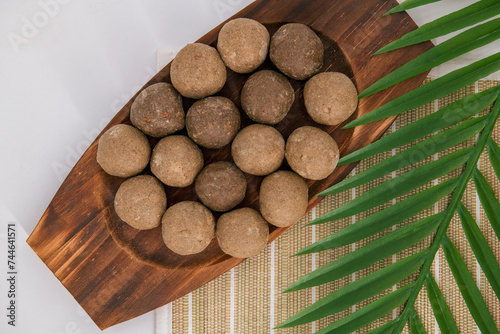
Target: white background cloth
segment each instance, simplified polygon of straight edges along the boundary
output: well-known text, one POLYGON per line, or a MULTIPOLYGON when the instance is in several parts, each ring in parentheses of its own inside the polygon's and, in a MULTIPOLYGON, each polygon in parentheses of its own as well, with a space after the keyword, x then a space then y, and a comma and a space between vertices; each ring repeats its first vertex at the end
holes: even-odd
MULTIPOLYGON (((0 333, 78 334, 101 333, 64 288, 27 245, 25 241, 69 171, 108 121, 139 88, 156 73, 157 64, 163 64, 187 43, 195 41, 206 32, 250 3, 250 0, 192 0, 186 1, 164 0, 1 0, 0 5, 0 155, 0 263, 7 262, 6 228, 7 222, 16 222, 18 231, 17 250, 19 274, 17 303, 19 308, 16 328, 8 326, 5 315, 0 316, 0 333)), ((409 13, 419 25, 446 13, 470 4, 473 0, 446 0, 409 13)), ((155 312, 150 313, 109 329, 105 333, 155 333, 155 312)), ((492 54, 500 50, 498 42, 460 58, 458 64, 468 64, 486 54, 492 54)), ((169 333, 169 310, 167 306, 157 313, 156 331, 159 334, 169 333)), ((0 309, 5 310, 7 286, 6 279, 0 279, 0 309)), ((433 70, 433 75, 441 75, 451 69, 447 66, 433 70)))

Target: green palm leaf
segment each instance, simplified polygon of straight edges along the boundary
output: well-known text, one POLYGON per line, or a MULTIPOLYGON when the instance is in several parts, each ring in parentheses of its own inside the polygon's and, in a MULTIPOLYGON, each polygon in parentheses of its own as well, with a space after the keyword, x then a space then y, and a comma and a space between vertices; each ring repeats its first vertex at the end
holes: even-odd
POLYGON ((500 240, 500 204, 496 197, 493 189, 486 180, 482 174, 478 169, 475 169, 473 175, 473 179, 476 186, 476 190, 484 210, 489 219, 491 225, 496 234, 498 239, 500 240))
POLYGON ((493 168, 494 169, 498 179, 500 180, 500 147, 495 142, 493 139, 489 138, 487 145, 488 154, 490 159, 491 164, 493 168))
POLYGON ((399 252, 420 241, 434 232, 441 221, 441 214, 436 214, 400 228, 378 239, 373 242, 350 253, 337 260, 317 269, 302 277, 284 291, 285 292, 295 291, 329 282, 348 275, 399 252))
POLYGON ((417 313, 413 307, 410 317, 410 330, 411 334, 427 334, 426 330, 425 329, 419 318, 417 313))
POLYGON ((461 293, 475 322, 483 333, 499 333, 494 320, 489 311, 475 282, 458 250, 448 237, 444 237, 442 245, 445 256, 461 293))
POLYGON ((455 152, 440 159, 414 169, 397 177, 385 182, 378 186, 369 190, 346 204, 326 214, 318 219, 313 220, 310 224, 315 224, 322 220, 330 221, 351 216, 375 207, 440 177, 461 166, 468 160, 471 152, 471 148, 467 148, 455 152))
POLYGON ((427 253, 425 250, 410 256, 351 283, 337 290, 316 302, 310 306, 302 310, 279 325, 275 328, 281 328, 290 327, 314 321, 335 313, 339 312, 357 303, 373 296, 389 288, 398 282, 415 272, 422 264, 427 253))
POLYGON ((394 320, 373 330, 368 333, 371 334, 382 334, 393 333, 394 330, 398 323, 399 319, 394 319, 394 320))
POLYGON ((498 18, 474 27, 438 45, 402 66, 373 84, 359 95, 359 99, 373 94, 433 68, 461 55, 493 42, 500 37, 500 18, 498 18))
POLYGON ((457 210, 465 233, 476 258, 498 299, 500 300, 500 268, 493 253, 481 231, 471 215, 464 205, 460 203, 457 210))
POLYGON ((356 242, 373 235, 383 230, 401 222, 406 219, 411 217, 434 204, 439 200, 453 191, 456 186, 456 179, 451 179, 416 194, 411 197, 374 214, 360 220, 356 223, 348 226, 341 230, 299 251, 296 255, 300 255, 312 253, 343 246, 356 242))
POLYGON ((460 333, 450 310, 435 280, 433 276, 429 273, 426 279, 426 286, 428 294, 429 299, 437 322, 440 329, 443 334, 458 334, 460 333))
MULTIPOLYGON (((480 156, 486 148, 491 164, 500 180, 500 148, 490 136, 500 115, 500 85, 485 91, 468 96, 381 139, 340 159, 339 164, 352 163, 414 142, 412 146, 370 168, 327 189, 320 195, 329 195, 366 184, 393 172, 441 152, 440 158, 423 164, 380 184, 341 206, 311 221, 308 225, 322 224, 364 212, 395 199, 391 206, 369 215, 299 251, 296 255, 308 254, 347 245, 370 237, 372 242, 300 278, 285 291, 289 292, 324 284, 352 274, 401 251, 409 252, 408 248, 434 233, 433 241, 428 248, 414 255, 403 258, 384 268, 374 272, 339 289, 284 321, 278 328, 300 325, 339 312, 380 293, 395 285, 401 287, 340 320, 322 329, 319 333, 349 333, 379 319, 400 305, 404 305, 399 317, 369 332, 399 334, 408 323, 411 333, 426 333, 415 309, 417 297, 425 283, 434 314, 443 333, 458 333, 458 328, 438 286, 431 274, 431 268, 437 251, 442 248, 451 271, 471 315, 483 333, 498 333, 498 328, 460 254, 446 234, 457 211, 466 237, 497 298, 500 290, 500 267, 490 246, 474 220, 461 201, 468 183, 473 179, 481 203, 497 236, 500 241, 500 204, 492 188, 477 167, 480 156), (405 220, 417 215, 440 200, 447 203, 444 211, 406 225, 405 220), (477 133, 481 133, 474 145, 465 149, 453 150, 459 144, 474 137, 477 133), (450 179, 425 190, 415 191, 420 187, 438 178, 450 179), (404 225, 385 235, 376 236, 380 232, 400 223, 404 225), (416 278, 411 284, 403 283, 403 279, 416 272, 416 278), (486 115, 468 119, 488 108, 493 103, 493 107, 486 115), (396 198, 407 193, 416 193, 402 200, 396 198), (459 173, 459 177, 451 178, 451 170, 459 173)), ((421 27, 383 48, 380 52, 417 43, 478 23, 482 23, 437 46, 374 84, 362 96, 377 92, 465 52, 498 39, 500 32, 500 19, 482 22, 500 13, 500 2, 496 0, 481 0, 470 6, 421 27)), ((500 70, 499 52, 424 85, 351 122, 345 127, 352 127, 397 115, 449 94, 493 72, 500 70)), ((409 0, 395 8, 392 12, 433 2, 432 0, 409 0)))
POLYGON ((480 117, 471 119, 427 139, 395 155, 372 167, 329 188, 321 193, 320 196, 334 194, 349 189, 353 188, 412 164, 429 157, 437 153, 452 147, 470 138, 480 132, 484 126, 487 115, 480 117))
POLYGON ((339 161, 339 165, 350 163, 364 159, 379 153, 385 152, 397 147, 405 145, 430 134, 456 124, 476 114, 478 110, 483 110, 493 103, 500 92, 500 86, 496 86, 479 93, 465 97, 423 118, 416 121, 397 131, 387 135, 376 141, 358 150, 343 157, 339 161))
POLYGON ((390 10, 385 14, 384 15, 390 14, 403 11, 421 6, 435 2, 442 1, 440 0, 407 0, 396 6, 390 10))
POLYGON ((349 128, 384 119, 418 107, 432 101, 452 93, 490 74, 500 70, 500 52, 493 55, 475 62, 470 65, 454 71, 444 76, 417 88, 412 91, 401 96, 374 110, 373 111, 358 118, 348 124, 343 128, 349 128))
POLYGON ((403 304, 408 297, 410 292, 411 284, 403 287, 385 296, 380 298, 366 306, 337 322, 332 325, 326 327, 315 333, 318 334, 348 334, 370 323, 387 314, 397 307, 403 304))
POLYGON ((436 38, 475 24, 484 21, 497 15, 500 13, 500 3, 496 0, 481 0, 467 7, 442 17, 426 24, 409 33, 380 49, 376 54, 383 53, 407 46, 416 44, 436 38))

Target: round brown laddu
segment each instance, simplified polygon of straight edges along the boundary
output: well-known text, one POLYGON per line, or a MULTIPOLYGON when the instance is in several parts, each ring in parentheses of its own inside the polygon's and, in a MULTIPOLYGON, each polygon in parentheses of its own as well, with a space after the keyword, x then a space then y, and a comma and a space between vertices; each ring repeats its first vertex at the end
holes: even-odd
POLYGON ((165 184, 172 187, 186 187, 193 183, 198 172, 202 169, 204 162, 202 153, 198 146, 186 136, 178 135, 171 135, 160 140, 153 149, 150 166, 152 173, 161 181, 165 184))
POLYGON ((270 36, 266 28, 260 23, 254 20, 246 18, 237 18, 226 23, 221 29, 218 35, 217 48, 226 66, 235 72, 240 73, 248 73, 253 71, 264 62, 267 56, 269 46, 270 36))
POLYGON ((227 98, 219 96, 212 96, 196 101, 189 109, 186 116, 186 127, 189 137, 200 146, 211 149, 217 149, 229 144, 239 130, 241 122, 240 117, 240 112, 233 102, 227 98))
POLYGON ((232 163, 227 161, 219 161, 207 165, 198 175, 195 181, 195 190, 202 203, 212 210, 220 212, 227 211, 233 208, 241 202, 245 196, 247 184, 244 174, 232 163))
POLYGON ((259 198, 259 203, 260 211, 265 220, 274 225, 280 227, 290 226, 300 220, 307 210, 308 202, 308 188, 307 184, 303 178, 295 173, 290 171, 277 171, 263 179, 260 187, 259 198))
POLYGON ((290 23, 282 26, 273 34, 270 44, 270 59, 281 72, 290 77, 297 80, 304 80, 319 72, 323 66, 324 48, 321 40, 314 31, 304 24, 296 23, 290 23))
POLYGON ((280 132, 268 125, 257 124, 253 124, 244 128, 238 133, 233 141, 231 148, 231 154, 236 165, 244 172, 255 175, 267 175, 278 169, 282 162, 284 157, 285 142, 280 132))
POLYGON ((130 112, 130 119, 133 125, 146 134, 155 137, 163 137, 181 130, 184 126, 184 118, 185 114, 182 104, 182 99, 180 95, 171 84, 161 82, 152 85, 141 91, 132 104, 130 112))
POLYGON ((114 176, 123 177, 129 177, 140 173, 147 165, 149 161, 151 150, 149 143, 145 135, 139 130, 132 126, 124 124, 119 124, 112 127, 101 136, 98 143, 97 154, 96 160, 106 173, 114 176))
POLYGON ((216 234, 219 245, 223 251, 227 254, 237 258, 244 258, 251 257, 258 254, 266 247, 269 236, 269 228, 268 224, 258 212, 250 208, 241 208, 224 214, 218 219, 216 229, 216 234))
POLYGON ((318 128, 310 126, 305 126, 295 129, 287 140, 285 153, 286 159, 292 170, 304 178, 314 180, 322 180, 329 176, 335 169, 339 159, 339 149, 334 139, 326 132, 318 128))
POLYGON ((277 72, 269 70, 262 70, 251 75, 245 83, 241 92, 241 104, 243 109, 250 118, 257 122, 267 124, 275 124, 284 119, 293 104, 295 97, 294 90, 287 78, 277 72))
POLYGON ((167 203, 167 198, 165 192, 164 187, 155 177, 147 175, 139 175, 125 180, 120 186, 115 196, 114 203, 114 208, 117 216, 129 225, 137 229, 144 230, 153 228, 159 226, 162 217, 166 209, 167 203))
POLYGON ((172 84, 179 92, 182 95, 189 98, 199 99, 217 93, 224 85, 226 81, 226 67, 215 48, 201 43, 191 43, 182 48, 171 63, 170 74, 172 84))
POLYGON ((167 209, 162 219, 162 235, 165 245, 174 252, 181 255, 187 255, 199 253, 205 249, 210 243, 214 236, 215 224, 215 220, 212 213, 204 206, 200 203, 192 201, 186 201, 175 204, 167 209))
POLYGON ((304 88, 304 102, 308 113, 315 122, 327 125, 337 125, 348 119, 356 110, 358 103, 358 97, 356 88, 352 81, 344 74, 337 72, 324 72, 316 75, 308 80, 304 88))

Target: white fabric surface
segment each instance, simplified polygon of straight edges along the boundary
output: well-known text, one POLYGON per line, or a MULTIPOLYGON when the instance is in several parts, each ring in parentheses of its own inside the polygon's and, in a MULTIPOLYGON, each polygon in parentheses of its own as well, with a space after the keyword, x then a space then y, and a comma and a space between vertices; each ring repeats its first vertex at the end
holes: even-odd
MULTIPOLYGON (((84 334, 101 333, 70 295, 27 245, 25 241, 69 171, 108 121, 135 92, 184 45, 195 40, 212 28, 250 3, 250 0, 191 0, 187 1, 165 0, 5 0, 0 2, 0 102, 1 120, 0 125, 0 151, 1 157, 0 174, 0 255, 4 262, 6 254, 6 223, 16 221, 18 229, 18 258, 19 262, 18 303, 18 327, 7 326, 5 318, 0 323, 0 333, 84 334)), ((155 324, 154 312, 106 330, 105 333, 156 333, 163 334, 170 333, 169 320, 171 309, 167 306, 158 311, 155 324)), ((444 13, 472 2, 471 0, 444 0, 443 2, 409 12, 418 24, 422 24, 444 13)), ((499 42, 467 55, 461 61, 468 63, 484 55, 500 51, 499 42)), ((6 305, 6 282, 2 278, 0 286, 0 306, 6 305)), ((445 68, 432 71, 438 76, 445 68)))

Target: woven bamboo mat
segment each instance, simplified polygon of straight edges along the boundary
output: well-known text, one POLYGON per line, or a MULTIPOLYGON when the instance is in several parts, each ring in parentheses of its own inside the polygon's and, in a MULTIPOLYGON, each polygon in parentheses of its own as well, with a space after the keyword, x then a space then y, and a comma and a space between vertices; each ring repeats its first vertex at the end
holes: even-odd
MULTIPOLYGON (((369 268, 356 273, 347 278, 317 287, 288 294, 281 293, 285 288, 301 276, 342 256, 371 241, 367 240, 351 245, 313 255, 291 258, 290 256, 302 248, 364 217, 364 214, 317 226, 302 228, 305 223, 349 201, 378 184, 408 170, 407 167, 373 183, 326 198, 313 210, 277 240, 271 244, 258 256, 248 259, 235 268, 197 290, 158 311, 158 334, 175 333, 236 333, 240 334, 289 333, 312 333, 345 316, 379 297, 357 305, 348 310, 303 326, 288 329, 272 330, 274 326, 310 304, 337 289, 372 272, 429 246, 431 238, 424 240, 410 249, 373 265, 369 268)), ((461 333, 479 333, 454 281, 441 249, 433 265, 433 273, 458 324, 461 333)), ((496 322, 500 325, 500 305, 476 261, 463 233, 456 215, 449 230, 449 237, 455 243, 465 259, 496 322)), ((463 97, 499 84, 499 81, 479 81, 451 95, 400 116, 388 132, 394 131, 463 97)), ((476 196, 473 184, 469 184, 463 200, 483 232, 500 263, 500 245, 476 196)), ((424 287, 417 300, 416 307, 420 317, 428 333, 439 333, 424 287)), ((500 184, 484 153, 479 162, 480 169, 495 189, 496 194, 500 194, 500 184)), ((403 147, 361 162, 352 173, 358 173, 405 148, 403 147)), ((400 313, 398 309, 375 323, 357 332, 365 333, 393 319, 400 313)), ((444 210, 447 201, 441 201, 410 221, 415 221, 423 217, 444 210)), ((493 137, 500 144, 500 131, 497 123, 493 137)), ((472 139, 451 150, 473 145, 472 139)), ((420 188, 424 189, 445 180, 444 178, 420 188)), ((413 274, 403 284, 415 279, 413 274)), ((438 159, 442 152, 429 159, 438 159)), ((388 229, 380 234, 390 233, 392 229, 388 229)), ((408 168, 412 168, 424 163, 420 162, 408 168)), ((395 286, 382 294, 390 293, 395 286)), ((385 207, 392 205, 388 202, 385 207)))

